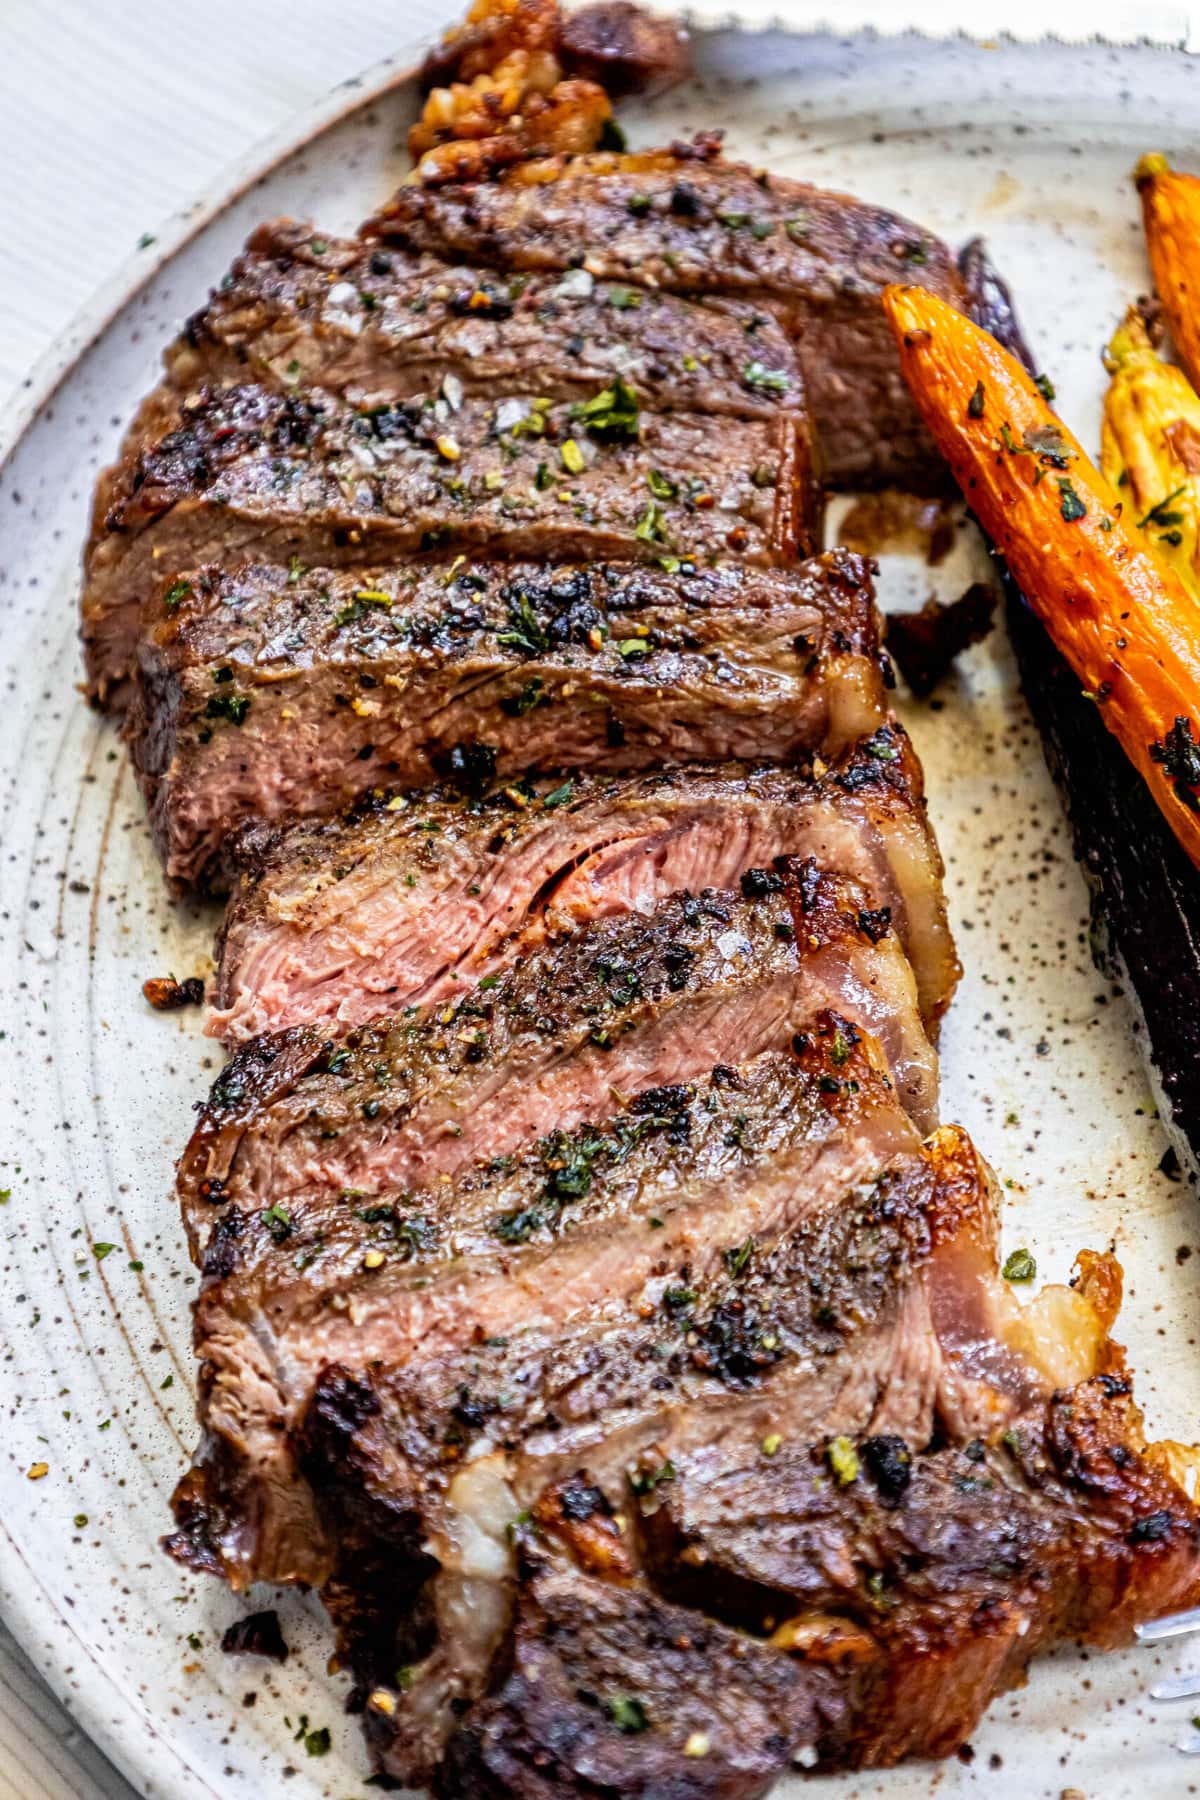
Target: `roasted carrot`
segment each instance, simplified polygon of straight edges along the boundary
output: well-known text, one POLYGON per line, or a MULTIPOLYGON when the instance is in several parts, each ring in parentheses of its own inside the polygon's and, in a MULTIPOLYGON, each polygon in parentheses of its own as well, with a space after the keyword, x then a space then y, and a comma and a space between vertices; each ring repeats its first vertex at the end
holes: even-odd
POLYGON ((1165 157, 1156 153, 1143 157, 1135 170, 1135 180, 1141 196, 1147 250, 1156 286, 1176 350, 1194 385, 1200 386, 1200 178, 1171 170, 1165 157))
POLYGON ((1123 518, 1124 503, 1051 410, 1040 389, 1018 363, 979 327, 925 289, 892 286, 883 298, 914 400, 978 518, 1104 720, 1149 785, 1159 807, 1194 863, 1200 860, 1200 606, 1169 565, 1158 562, 1133 520, 1123 518))

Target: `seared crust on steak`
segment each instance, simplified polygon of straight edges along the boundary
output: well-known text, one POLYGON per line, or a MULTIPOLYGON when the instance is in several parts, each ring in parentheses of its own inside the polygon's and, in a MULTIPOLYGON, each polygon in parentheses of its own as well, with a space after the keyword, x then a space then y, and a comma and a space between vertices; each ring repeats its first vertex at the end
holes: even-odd
POLYGON ((590 425, 565 402, 543 407, 537 394, 498 403, 466 397, 456 411, 435 395, 365 412, 315 392, 303 397, 252 386, 202 390, 185 405, 184 423, 109 472, 98 487, 81 604, 89 681, 97 699, 123 698, 145 602, 165 572, 256 559, 340 567, 441 551, 546 559, 735 559, 769 567, 813 550, 819 521, 807 436, 799 414, 782 414, 773 420, 729 420, 718 433, 694 415, 640 416, 624 391, 596 419, 617 418, 618 425, 590 425))
POLYGON ((864 887, 872 929, 896 932, 912 964, 925 1021, 932 1028, 948 1003, 959 972, 942 896, 940 857, 927 826, 919 766, 903 731, 891 723, 832 765, 803 771, 724 765, 624 777, 576 776, 470 798, 452 792, 375 793, 344 818, 273 833, 251 830, 241 840, 244 869, 221 930, 211 1033, 231 1042, 323 1018, 334 1026, 358 1023, 380 1008, 456 997, 514 959, 594 918, 650 909, 657 899, 683 888, 764 889, 781 884, 778 858, 810 858, 864 887))
POLYGON ((403 185, 363 231, 412 250, 518 271, 584 268, 600 281, 633 281, 678 293, 721 293, 754 298, 777 314, 796 347, 827 478, 836 486, 945 484, 943 466, 908 397, 880 302, 883 287, 918 270, 923 284, 965 310, 969 297, 951 254, 938 240, 904 218, 845 196, 734 163, 660 152, 542 159, 510 170, 494 182, 436 186, 403 185))
POLYGON ((346 807, 382 784, 414 787, 455 774, 469 794, 537 770, 632 769, 703 757, 777 760, 816 750, 831 756, 884 723, 884 687, 870 574, 860 557, 837 551, 792 570, 652 566, 623 563, 561 566, 456 561, 342 571, 255 564, 195 571, 161 582, 145 621, 126 733, 168 876, 175 886, 223 884, 228 840, 249 819, 265 826, 346 807))
POLYGON ((307 223, 281 219, 257 228, 226 278, 165 354, 166 384, 151 398, 130 442, 145 439, 152 419, 160 432, 176 421, 182 398, 200 385, 257 382, 284 392, 313 387, 363 406, 391 405, 423 393, 536 394, 559 400, 586 400, 618 376, 635 387, 645 410, 762 419, 803 408, 803 384, 795 354, 777 319, 752 302, 731 296, 688 296, 593 278, 585 269, 507 274, 487 266, 448 265, 432 257, 320 235, 307 223), (768 385, 753 376, 756 363, 778 374, 768 385))

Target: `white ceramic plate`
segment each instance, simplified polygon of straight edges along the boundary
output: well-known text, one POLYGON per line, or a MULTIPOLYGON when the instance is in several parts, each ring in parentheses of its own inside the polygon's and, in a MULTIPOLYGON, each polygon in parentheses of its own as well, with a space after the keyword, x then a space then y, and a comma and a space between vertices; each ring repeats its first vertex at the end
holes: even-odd
MULTIPOLYGON (((75 690, 77 561, 92 484, 182 315, 200 302, 253 224, 272 213, 314 214, 329 231, 352 227, 389 189, 414 92, 386 69, 325 112, 323 130, 219 209, 134 292, 42 406, 0 473, 0 768, 4 772, 0 859, 0 1211, 0 1605, 25 1647, 78 1717, 147 1796, 362 1796, 367 1763, 356 1723, 340 1716, 346 1678, 325 1673, 329 1639, 316 1602, 286 1595, 279 1606, 292 1657, 284 1669, 221 1655, 220 1633, 243 1609, 216 1583, 190 1580, 158 1551, 169 1495, 194 1443, 188 1306, 195 1284, 170 1196, 171 1166, 216 1061, 196 1014, 153 1016, 139 997, 146 975, 204 969, 215 915, 167 905, 124 755, 112 728, 87 711, 75 690), (304 1721, 334 1732, 326 1758, 305 1754, 304 1721)), ((1065 1278, 1075 1246, 1115 1242, 1129 1275, 1124 1325, 1154 1432, 1196 1436, 1196 1198, 1157 1170, 1165 1145, 1132 1034, 1132 1013, 1089 962, 1085 892, 1002 639, 972 653, 940 710, 916 709, 910 722, 926 765, 966 976, 944 1033, 945 1115, 966 1123, 1009 1183, 1005 1242, 1034 1247, 1043 1275, 1065 1278)), ((734 152, 901 208, 954 242, 982 229, 1016 289, 1026 327, 1073 426, 1094 442, 1100 391, 1099 350, 1125 301, 1147 283, 1128 169, 1150 143, 1197 163, 1200 69, 1186 57, 1156 51, 979 46, 723 32, 699 40, 699 83, 631 114, 635 142, 725 122, 734 152)), ((939 1791, 1057 1797, 1071 1789, 1106 1800, 1195 1792, 1172 1744, 1183 1722, 1141 1699, 1155 1673, 1183 1661, 1180 1651, 1051 1659, 1022 1692, 1001 1701, 975 1737, 973 1760, 827 1783, 832 1800, 873 1793, 903 1800, 939 1791)), ((888 570, 892 586, 923 598, 928 572, 914 566, 888 570)), ((965 529, 953 568, 939 579, 953 590, 978 549, 965 529)))

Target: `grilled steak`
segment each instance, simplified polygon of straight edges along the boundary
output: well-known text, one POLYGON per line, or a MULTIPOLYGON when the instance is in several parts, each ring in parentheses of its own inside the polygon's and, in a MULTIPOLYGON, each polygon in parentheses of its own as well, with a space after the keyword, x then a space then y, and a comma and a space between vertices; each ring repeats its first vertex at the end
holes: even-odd
POLYGON ((201 390, 187 401, 184 423, 108 473, 98 489, 82 599, 84 644, 91 687, 98 699, 122 699, 145 601, 165 572, 256 559, 343 567, 444 549, 559 560, 625 557, 651 561, 732 556, 763 566, 812 550, 819 519, 805 429, 799 416, 724 421, 719 431, 694 415, 641 416, 633 389, 609 386, 583 408, 515 396, 499 403, 468 397, 454 409, 443 395, 364 412, 317 392, 304 397, 251 386, 201 390))
POLYGON ((895 937, 860 919, 865 909, 864 891, 806 864, 789 872, 789 891, 749 899, 709 892, 671 897, 647 918, 634 914, 599 922, 523 962, 456 1004, 416 1008, 377 1020, 331 1042, 322 1030, 306 1026, 252 1041, 219 1076, 180 1164, 179 1191, 193 1244, 217 1216, 213 1203, 231 1199, 244 1208, 314 1186, 377 1192, 386 1187, 422 1185, 457 1170, 479 1153, 503 1154, 530 1136, 603 1116, 617 1096, 690 1079, 732 1049, 742 1058, 785 1043, 823 1007, 831 1006, 881 1040, 905 1107, 927 1128, 936 1107, 936 1060, 920 1022, 912 973, 895 937))
MULTIPOLYGON (((541 1430, 550 1408, 577 1413, 585 1395, 624 1370, 620 1410, 660 1406, 657 1361, 646 1356, 645 1301, 661 1311, 652 1338, 672 1315, 673 1272, 686 1265, 689 1288, 724 1295, 731 1263, 748 1261, 753 1246, 835 1212, 840 1195, 918 1145, 875 1047, 845 1021, 826 1014, 807 1036, 740 1069, 721 1068, 694 1084, 650 1090, 601 1124, 554 1132, 521 1154, 472 1164, 426 1193, 360 1197, 314 1190, 281 1210, 225 1215, 208 1248, 195 1344, 204 1372, 205 1445, 180 1494, 181 1553, 220 1569, 238 1586, 260 1579, 323 1581, 337 1547, 323 1529, 296 1465, 297 1433, 325 1368, 363 1362, 404 1382, 423 1443, 419 1466, 437 1482, 440 1442, 469 1414, 463 1346, 485 1345, 470 1358, 479 1424, 500 1419, 485 1395, 504 1390, 524 1397, 505 1409, 505 1432, 541 1430)), ((814 1296, 807 1278, 789 1296, 780 1267, 773 1316, 795 1316, 790 1331, 809 1329, 814 1296)), ((705 1340, 715 1356, 771 1363, 747 1328, 734 1341, 705 1340)))
POLYGON ((362 242, 318 236, 310 225, 282 220, 259 227, 225 280, 165 354, 167 383, 147 402, 133 438, 177 420, 180 398, 202 383, 260 382, 285 392, 306 386, 345 396, 360 406, 389 405, 422 393, 530 394, 585 401, 617 376, 634 386, 646 410, 766 418, 802 407, 802 382, 794 353, 778 322, 751 301, 731 297, 697 298, 595 279, 584 269, 500 275, 495 268, 455 266, 362 242), (756 368, 773 370, 776 380, 763 383, 756 368))
MULTIPOLYGON (((1014 1448, 972 1444, 913 1459, 902 1498, 875 1486, 869 1461, 847 1495, 831 1481, 823 1446, 807 1448, 800 1468, 758 1469, 736 1498, 743 1507, 774 1509, 764 1528, 784 1547, 766 1571, 781 1586, 758 1590, 751 1628, 723 1633, 724 1570, 706 1568, 699 1538, 683 1546, 696 1605, 680 1606, 651 1585, 622 1585, 536 1547, 522 1557, 510 1646, 499 1659, 491 1693, 468 1712, 450 1740, 436 1790, 445 1797, 518 1796, 522 1800, 595 1795, 594 1771, 612 1772, 613 1791, 690 1797, 760 1795, 784 1771, 890 1765, 907 1756, 947 1755, 967 1740, 988 1701, 1021 1681, 1033 1653, 1076 1637, 1104 1646, 1127 1641, 1134 1622, 1195 1602, 1196 1507, 1154 1461, 1143 1457, 1140 1429, 1124 1377, 1104 1373, 1017 1416, 1007 1435, 1014 1448), (802 1609, 772 1629, 769 1625, 791 1604, 802 1609), (707 1663, 709 1679, 702 1682, 694 1652, 707 1663)), ((389 1727, 408 1697, 382 1685, 368 1699, 368 1733, 387 1767, 389 1727)), ((876 1436, 862 1446, 883 1473, 896 1447, 876 1436)), ((664 1512, 681 1492, 706 1498, 677 1475, 662 1488, 664 1512)))
POLYGON ((453 770, 472 794, 529 769, 636 768, 699 757, 788 758, 813 747, 831 755, 882 724, 884 698, 870 576, 861 558, 835 552, 793 571, 689 565, 674 572, 636 564, 571 565, 435 564, 345 572, 260 565, 205 570, 161 581, 140 646, 127 735, 167 873, 175 884, 222 885, 226 840, 248 818, 264 824, 346 806, 381 783, 426 784, 453 770))
MULTIPOLYGON (((671 293, 749 296, 777 314, 796 347, 825 470, 834 486, 888 483, 945 485, 941 461, 918 420, 904 386, 879 299, 885 284, 909 278, 916 267, 924 284, 965 310, 969 295, 947 249, 910 221, 850 198, 735 163, 667 152, 538 160, 513 169, 495 182, 457 186, 403 185, 364 233, 411 249, 514 271, 586 269, 597 281, 639 282, 671 293)), ((761 379, 770 379, 770 365, 761 361, 761 379)))
POLYGON ((347 818, 245 839, 248 863, 223 925, 211 1033, 232 1042, 306 1022, 360 1023, 382 1008, 454 997, 523 952, 592 918, 649 909, 674 890, 779 886, 778 857, 809 857, 864 886, 873 926, 895 928, 914 968, 923 1014, 931 1026, 946 1008, 958 975, 945 914, 940 859, 925 819, 919 766, 901 729, 891 724, 821 775, 727 765, 621 778, 585 777, 468 800, 452 793, 379 796, 347 818))
MULTIPOLYGON (((440 1761, 439 1793, 588 1794, 584 1770, 634 1736, 636 1760, 681 1794, 761 1792, 767 1775, 789 1767, 877 1765, 952 1750, 968 1736, 988 1700, 1020 1678, 1032 1651, 1077 1634, 1105 1644, 1122 1640, 1134 1622, 1196 1599, 1200 1521, 1162 1450, 1147 1452, 1120 1352, 1108 1342, 1114 1265, 1084 1255, 1077 1290, 1050 1290, 1031 1328, 997 1276, 990 1180, 963 1135, 946 1130, 920 1155, 903 1150, 874 1185, 788 1218, 699 1273, 665 1256, 659 1293, 625 1325, 560 1337, 555 1379, 537 1362, 533 1404, 518 1340, 461 1354, 458 1393, 447 1371, 328 1368, 311 1402, 301 1456, 341 1563, 324 1590, 361 1683, 369 1736, 382 1769, 403 1779, 427 1780, 440 1761), (695 1687, 656 1682, 648 1652, 669 1628, 674 1639, 750 1645, 772 1693, 790 1697, 769 1738, 742 1737, 757 1783, 731 1759, 730 1712, 695 1687), (610 1651, 619 1641, 639 1679, 613 1690, 610 1651), (391 1556, 391 1589, 359 1578, 391 1556)), ((733 1694, 734 1718, 745 1706, 734 1652, 711 1672, 710 1695, 733 1694)))

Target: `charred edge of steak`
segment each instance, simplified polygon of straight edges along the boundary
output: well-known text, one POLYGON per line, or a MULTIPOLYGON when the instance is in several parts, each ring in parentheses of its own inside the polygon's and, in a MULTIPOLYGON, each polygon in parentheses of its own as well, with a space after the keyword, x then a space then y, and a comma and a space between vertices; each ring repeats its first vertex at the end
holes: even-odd
MULTIPOLYGON (((649 1591, 623 1589, 536 1557, 520 1582, 512 1639, 490 1695, 470 1712, 451 1742, 436 1784, 439 1795, 552 1800, 552 1796, 669 1795, 675 1800, 753 1800, 798 1752, 820 1748, 840 1734, 846 1706, 836 1671, 804 1668, 690 1610, 680 1609, 649 1591)), ((385 1722, 368 1714, 368 1736, 386 1739, 385 1722)))
MULTIPOLYGON (((899 1107, 877 1045, 836 1012, 826 1009, 785 1049, 740 1068, 721 1064, 702 1081, 646 1089, 612 1114, 567 1131, 552 1130, 523 1152, 478 1158, 455 1177, 423 1193, 329 1194, 316 1190, 288 1198, 286 1232, 271 1209, 226 1213, 217 1223, 203 1262, 204 1294, 251 1277, 277 1293, 293 1289, 311 1303, 332 1280, 339 1292, 352 1284, 372 1292, 387 1284, 387 1271, 402 1271, 406 1286, 412 1270, 458 1267, 466 1255, 492 1255, 511 1268, 525 1246, 539 1250, 559 1240, 572 1243, 593 1222, 611 1230, 653 1212, 657 1229, 706 1177, 721 1186, 739 1166, 748 1173, 828 1118, 831 1135, 861 1109, 899 1107), (380 1253, 364 1276, 362 1253, 380 1253), (779 1106, 787 1108, 787 1130, 775 1118, 779 1106), (665 1215, 655 1212, 659 1188, 665 1215)), ((255 1285, 250 1304, 259 1308, 267 1295, 255 1285)), ((197 1326, 202 1329, 206 1302, 200 1300, 197 1326)))
MULTIPOLYGON (((924 1205, 930 1170, 871 1041, 829 1012, 790 1046, 692 1082, 642 1092, 618 1113, 574 1132, 553 1131, 524 1156, 486 1158, 425 1193, 302 1194, 257 1213, 228 1213, 213 1233, 195 1323, 205 1441, 178 1498, 190 1514, 207 1501, 205 1546, 236 1581, 296 1576, 292 1535, 280 1542, 272 1512, 253 1497, 296 1475, 285 1445, 298 1443, 329 1364, 358 1364, 364 1377, 351 1391, 338 1386, 332 1413, 358 1441, 355 1505, 373 1488, 420 1511, 422 1486, 390 1462, 386 1442, 399 1407, 405 1467, 437 1479, 499 1437, 510 1444, 549 1428, 561 1398, 578 1421, 587 1406, 656 1409, 693 1390, 712 1396, 749 1390, 789 1357, 826 1356, 887 1299, 889 1273, 926 1256, 933 1243, 924 1205), (518 1281, 526 1297, 514 1318, 511 1296, 518 1281), (869 1184, 843 1209, 842 1193, 869 1184)), ((328 1551, 338 1538, 335 1525, 310 1535, 328 1551)), ((336 1465, 317 1484, 335 1493, 336 1465)))
POLYGON ((669 289, 764 290, 801 306, 813 289, 815 272, 839 271, 846 295, 893 282, 918 265, 925 282, 952 297, 963 293, 950 251, 911 222, 891 212, 736 162, 694 159, 669 150, 542 160, 532 173, 518 169, 486 187, 402 187, 364 229, 364 236, 395 239, 413 249, 480 257, 516 268, 567 267, 585 254, 604 277, 648 266, 669 289))
MULTIPOLYGON (((483 638, 518 663, 568 649, 575 655, 626 639, 641 616, 654 619, 667 644, 682 650, 698 644, 727 616, 742 623, 759 616, 765 629, 776 613, 815 612, 830 635, 829 649, 845 654, 875 654, 877 637, 870 564, 855 553, 836 548, 788 570, 690 563, 670 570, 645 564, 601 561, 584 566, 479 561, 340 570, 283 568, 258 562, 172 573, 147 603, 147 633, 156 652, 172 670, 227 662, 240 680, 275 679, 280 668, 322 657, 368 663, 398 649, 452 658, 483 638)), ((656 639, 635 654, 631 644, 623 661, 629 673, 656 639)))
POLYGON ((351 572, 245 565, 224 573, 210 567, 168 580, 148 610, 125 733, 168 872, 178 881, 221 872, 223 838, 251 811, 265 820, 343 805, 382 783, 424 786, 446 773, 473 794, 532 767, 637 766, 652 758, 761 754, 771 760, 830 742, 834 748, 883 705, 873 593, 862 559, 836 552, 789 571, 599 564, 591 568, 452 564, 351 572), (242 779, 230 783, 230 761, 238 763, 242 779))
POLYGON ((648 1568, 666 1593, 798 1655, 854 1668, 864 1686, 861 1715, 837 1762, 887 1765, 908 1754, 946 1755, 964 1741, 995 1694, 1018 1681, 1032 1654, 1073 1637, 1110 1645, 1127 1637, 1137 1618, 1168 1610, 1196 1586, 1197 1512, 1174 1482, 1142 1456, 1140 1422, 1117 1358, 1113 1368, 1016 1417, 999 1439, 922 1448, 876 1437, 843 1442, 832 1473, 828 1445, 790 1447, 726 1483, 702 1485, 683 1467, 641 1504, 648 1568), (957 1672, 939 1705, 928 1704, 951 1668, 957 1672))

